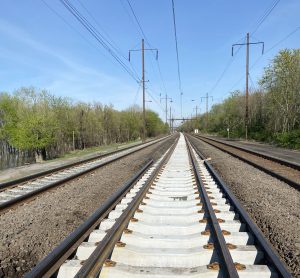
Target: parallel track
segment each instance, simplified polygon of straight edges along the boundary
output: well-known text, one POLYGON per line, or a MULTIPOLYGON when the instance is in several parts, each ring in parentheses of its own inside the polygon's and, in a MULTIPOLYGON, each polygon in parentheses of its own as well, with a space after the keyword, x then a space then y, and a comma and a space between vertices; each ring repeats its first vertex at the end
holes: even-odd
POLYGON ((172 147, 154 164, 149 163, 116 193, 83 224, 68 237, 29 273, 25 277, 128 277, 291 277, 283 264, 265 239, 224 183, 216 174, 213 169, 192 144, 181 135, 178 142, 172 147))
POLYGON ((47 191, 66 182, 86 174, 90 172, 138 151, 165 140, 167 138, 161 138, 159 139, 150 141, 150 142, 133 146, 116 151, 90 159, 88 159, 50 170, 10 182, 0 184, 0 214, 7 210, 28 200, 36 197, 37 195, 47 191))
POLYGON ((288 184, 295 189, 300 190, 300 165, 292 162, 251 150, 244 147, 239 147, 219 140, 197 135, 193 135, 192 137, 202 141, 245 162, 284 182, 288 184))

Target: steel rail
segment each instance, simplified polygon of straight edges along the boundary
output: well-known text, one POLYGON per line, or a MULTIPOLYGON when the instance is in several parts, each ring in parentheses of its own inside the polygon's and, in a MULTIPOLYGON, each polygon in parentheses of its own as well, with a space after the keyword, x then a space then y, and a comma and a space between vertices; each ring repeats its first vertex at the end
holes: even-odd
MULTIPOLYGON (((103 162, 90 168, 73 174, 55 181, 48 185, 46 185, 38 189, 34 190, 5 202, 0 204, 0 214, 11 208, 12 206, 17 205, 18 205, 29 199, 31 199, 40 194, 53 188, 65 183, 78 177, 86 174, 97 169, 114 162, 127 156, 138 151, 142 150, 146 148, 169 138, 171 136, 167 136, 157 141, 153 141, 152 143, 142 147, 135 151, 132 151, 118 157, 113 158, 107 161, 103 161, 103 162)), ((125 151, 127 150, 123 150, 121 151, 125 151)))
POLYGON ((247 228, 254 236, 256 242, 259 246, 265 253, 266 260, 270 265, 274 267, 280 276, 281 277, 288 278, 292 277, 288 270, 286 265, 280 260, 279 256, 257 226, 250 217, 234 195, 225 183, 201 153, 198 147, 191 141, 191 144, 196 152, 200 158, 204 160, 205 165, 215 180, 221 187, 224 193, 236 210, 240 217, 247 226, 247 228))
POLYGON ((234 145, 227 142, 226 142, 212 138, 200 135, 194 135, 194 137, 199 138, 203 138, 231 147, 239 150, 247 152, 251 154, 256 155, 261 157, 286 166, 300 171, 300 164, 280 158, 270 155, 269 155, 243 147, 234 145))
MULTIPOLYGON (((63 170, 85 163, 90 162, 94 160, 101 159, 108 156, 113 155, 122 151, 130 150, 131 149, 142 145, 145 144, 145 143, 140 143, 109 152, 85 159, 57 167, 54 168, 49 170, 43 171, 36 173, 23 177, 9 181, 0 183, 0 191, 9 187, 10 187, 42 177, 63 170)), ((167 138, 171 136, 166 136, 160 139, 160 140, 166 139, 167 138)), ((154 139, 147 142, 146 143, 150 143, 151 142, 159 139, 154 139)))
POLYGON ((151 160, 147 163, 136 173, 127 181, 100 206, 88 219, 75 230, 64 240, 50 253, 35 267, 31 271, 24 276, 27 278, 32 278, 51 277, 56 274, 62 264, 75 252, 78 247, 90 234, 100 223, 114 208, 133 186, 144 173, 148 170, 153 163, 153 160, 151 160))
POLYGON ((76 275, 75 278, 92 277, 98 277, 99 274, 105 261, 110 255, 115 245, 121 236, 124 229, 127 227, 130 220, 146 194, 152 183, 166 162, 170 157, 176 145, 177 140, 169 150, 167 154, 152 173, 150 177, 137 194, 133 199, 128 205, 128 207, 124 210, 123 214, 119 217, 115 223, 102 240, 91 255, 85 262, 82 267, 76 275))
POLYGON ((197 168, 197 163, 194 154, 193 154, 191 145, 185 136, 188 147, 190 157, 197 182, 197 186, 203 201, 203 204, 208 214, 208 221, 210 225, 211 229, 213 235, 216 240, 218 253, 222 261, 221 268, 223 268, 224 272, 227 277, 234 278, 238 278, 239 276, 231 255, 228 248, 219 223, 219 219, 217 218, 204 185, 197 168))
MULTIPOLYGON (((264 172, 273 177, 286 183, 297 190, 300 190, 300 184, 288 178, 269 169, 259 164, 249 160, 246 158, 234 153, 234 152, 227 150, 226 150, 219 146, 214 145, 214 144, 208 141, 211 139, 205 139, 195 136, 189 135, 196 139, 201 140, 214 147, 224 152, 229 154, 234 157, 239 159, 256 168, 264 172)), ((224 144, 220 142, 219 142, 217 143, 224 144)))

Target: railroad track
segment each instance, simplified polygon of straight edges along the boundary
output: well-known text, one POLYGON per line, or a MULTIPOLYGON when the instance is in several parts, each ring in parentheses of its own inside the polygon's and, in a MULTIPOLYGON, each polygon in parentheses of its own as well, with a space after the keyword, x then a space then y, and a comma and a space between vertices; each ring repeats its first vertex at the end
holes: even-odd
POLYGON ((291 277, 285 266, 280 260, 255 224, 254 224, 224 183, 191 142, 181 134, 179 140, 153 165, 151 161, 113 195, 84 223, 68 237, 31 271, 25 275, 26 278, 39 277, 161 277, 291 277))
POLYGON ((119 150, 93 158, 88 159, 61 167, 50 170, 10 182, 0 184, 0 214, 9 209, 14 206, 19 205, 28 200, 36 197, 37 195, 47 191, 66 182, 76 178, 106 165, 138 151, 167 139, 166 137, 158 139, 146 143, 140 144, 119 150))
POLYGON ((245 162, 255 167, 276 178, 288 184, 294 188, 300 191, 300 165, 296 163, 291 162, 275 157, 251 150, 246 148, 233 145, 232 144, 215 139, 197 135, 191 136, 204 142, 245 162))

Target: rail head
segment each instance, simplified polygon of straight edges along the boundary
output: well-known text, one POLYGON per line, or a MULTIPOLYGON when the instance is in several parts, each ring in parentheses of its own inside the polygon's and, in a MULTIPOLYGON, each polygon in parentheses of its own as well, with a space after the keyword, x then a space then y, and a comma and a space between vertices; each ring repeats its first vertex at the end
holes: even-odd
POLYGON ((204 205, 208 214, 208 220, 210 224, 211 229, 215 239, 216 239, 218 253, 220 257, 222 262, 222 266, 223 270, 227 277, 234 278, 238 278, 239 276, 228 247, 226 246, 226 242, 219 224, 215 213, 204 185, 200 176, 200 174, 197 168, 197 164, 195 156, 193 153, 192 148, 193 148, 185 136, 189 152, 189 153, 197 183, 197 186, 200 192, 203 201, 203 205, 204 205))
POLYGON ((141 146, 145 144, 159 142, 164 140, 168 138, 173 135, 169 135, 161 138, 151 140, 145 143, 140 143, 132 145, 128 147, 123 148, 109 152, 97 155, 89 158, 83 159, 79 159, 79 161, 74 162, 70 163, 47 170, 32 174, 27 176, 12 180, 0 183, 0 190, 3 190, 9 187, 23 183, 27 182, 31 180, 34 180, 43 176, 50 174, 76 166, 85 163, 98 159, 100 159, 108 156, 113 155, 122 151, 129 150, 133 148, 141 146))
POLYGON ((270 155, 265 154, 258 151, 251 150, 246 148, 247 147, 238 146, 213 138, 208 137, 200 135, 190 135, 196 138, 203 138, 207 140, 210 140, 214 142, 218 143, 243 151, 247 152, 251 154, 256 155, 269 160, 273 161, 291 168, 293 168, 300 171, 300 164, 277 157, 270 155))
POLYGON ((270 265, 274 267, 280 276, 281 277, 288 278, 292 277, 285 263, 280 260, 279 256, 265 237, 258 227, 253 221, 237 199, 226 184, 210 164, 201 153, 197 146, 191 142, 191 143, 199 157, 204 160, 204 164, 205 164, 210 173, 218 184, 220 185, 229 201, 234 205, 235 209, 240 216, 244 223, 247 225, 247 229, 253 234, 255 238, 257 243, 260 247, 265 252, 266 258, 270 265))
MULTIPOLYGON (((14 198, 8 201, 4 202, 0 204, 0 214, 1 214, 15 206, 19 205, 29 200, 34 198, 38 195, 50 189, 61 185, 78 177, 86 174, 97 169, 106 165, 114 162, 120 159, 130 155, 133 152, 128 152, 118 157, 113 157, 110 159, 106 161, 101 162, 98 164, 92 167, 79 172, 73 174, 64 178, 62 178, 56 181, 51 182, 49 185, 46 185, 38 189, 34 190, 31 191, 20 196, 14 198)), ((166 137, 148 142, 147 145, 142 146, 137 150, 135 151, 141 150, 150 146, 163 140, 165 140, 171 136, 166 136, 166 137)), ((124 149, 121 151, 125 151, 129 149, 124 149)), ((111 155, 114 153, 110 153, 111 155)), ((98 158, 102 158, 102 155, 101 157, 98 158)))
POLYGON ((59 269, 59 268, 68 257, 72 255, 72 254, 84 239, 88 237, 90 233, 109 213, 123 197, 131 188, 136 181, 148 170, 153 163, 153 160, 151 159, 136 173, 127 181, 98 208, 87 220, 76 229, 64 240, 49 254, 28 273, 24 276, 27 278, 33 278, 52 277, 59 269))
POLYGON ((114 246, 121 236, 122 232, 127 226, 131 218, 140 204, 154 180, 159 172, 171 155, 177 143, 178 137, 176 141, 151 175, 142 188, 128 205, 128 206, 109 231, 98 245, 92 254, 85 262, 82 267, 76 275, 75 278, 92 277, 98 277, 98 276, 105 261, 111 253, 114 246))
POLYGON ((236 158, 262 171, 275 178, 280 180, 294 188, 299 191, 300 189, 300 185, 298 182, 287 177, 278 172, 276 172, 266 167, 262 164, 260 164, 245 157, 241 155, 237 154, 233 151, 226 149, 224 149, 220 146, 214 144, 210 140, 205 139, 194 136, 191 137, 199 140, 203 140, 206 143, 222 151, 227 153, 236 158))

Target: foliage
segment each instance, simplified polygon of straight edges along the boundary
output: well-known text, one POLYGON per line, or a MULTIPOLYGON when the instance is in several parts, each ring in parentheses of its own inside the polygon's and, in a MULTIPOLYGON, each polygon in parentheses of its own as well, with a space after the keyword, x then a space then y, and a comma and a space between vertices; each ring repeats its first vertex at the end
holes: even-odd
MULTIPOLYGON (((139 138, 142 130, 142 116, 141 109, 135 106, 122 111, 117 111, 110 105, 103 105, 99 103, 75 103, 71 100, 66 98, 57 97, 44 90, 38 90, 34 88, 21 88, 12 94, 4 93, 0 93, 0 140, 8 142, 12 146, 21 150, 33 150, 43 155, 44 158, 50 158, 61 155, 73 149, 73 136, 76 149, 98 146, 114 143, 120 143, 135 140, 139 138)), ((146 111, 147 119, 146 123, 148 136, 155 136, 168 132, 158 115, 152 111, 146 111)))
MULTIPOLYGON (((272 142, 282 146, 289 147, 300 148, 300 55, 300 49, 288 50, 286 49, 279 52, 271 62, 269 66, 264 69, 263 75, 259 82, 260 88, 250 91, 249 100, 249 129, 248 136, 253 139, 263 141, 272 142)), ((196 127, 204 132, 215 133, 227 137, 227 127, 230 131, 230 137, 244 137, 245 131, 244 121, 245 113, 245 97, 243 92, 235 91, 226 99, 220 104, 213 105, 209 112, 208 117, 208 128, 206 128, 206 115, 202 115, 195 121, 184 123, 181 127, 182 130, 191 131, 196 127)))

